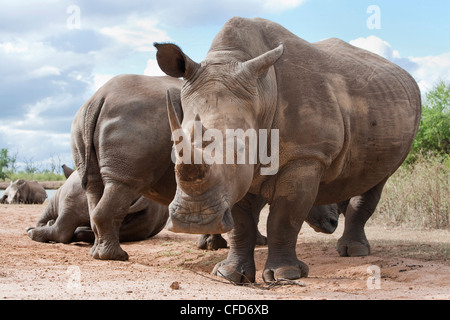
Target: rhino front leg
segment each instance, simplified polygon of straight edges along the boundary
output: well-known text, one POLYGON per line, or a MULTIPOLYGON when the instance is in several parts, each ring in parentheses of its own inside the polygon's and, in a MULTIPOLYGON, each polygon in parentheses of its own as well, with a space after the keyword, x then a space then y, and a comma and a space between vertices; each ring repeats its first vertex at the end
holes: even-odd
POLYGON ((267 225, 268 256, 263 273, 263 278, 265 282, 271 282, 281 279, 296 279, 308 276, 309 268, 305 263, 297 259, 296 250, 297 238, 302 225, 306 218, 316 199, 321 172, 320 165, 313 163, 308 165, 303 164, 297 166, 294 164, 290 167, 283 170, 278 178, 275 188, 276 192, 270 205, 270 210, 267 225))
POLYGON ((213 270, 213 274, 223 277, 235 283, 239 283, 254 282, 256 272, 254 260, 254 249, 256 241, 257 227, 251 210, 255 195, 248 194, 239 202, 233 206, 232 213, 235 225, 232 231, 229 232, 230 248, 227 259, 217 264, 213 270))
POLYGON ((345 219, 345 223, 344 232, 341 238, 338 240, 336 248, 340 256, 366 256, 370 254, 370 245, 365 234, 364 226, 375 210, 381 196, 382 191, 387 179, 382 182, 363 194, 350 199, 344 211, 345 219))

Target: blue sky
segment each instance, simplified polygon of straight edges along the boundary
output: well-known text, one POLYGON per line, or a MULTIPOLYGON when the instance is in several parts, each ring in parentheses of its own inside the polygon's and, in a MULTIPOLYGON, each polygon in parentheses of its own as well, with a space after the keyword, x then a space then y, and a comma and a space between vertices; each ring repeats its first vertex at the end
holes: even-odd
POLYGON ((403 67, 412 74, 425 94, 439 78, 450 82, 450 1, 444 0, 369 0, 191 0, 187 1, 171 0, 99 1, 77 0, 3 0, 0 9, 0 147, 17 154, 19 165, 24 162, 33 162, 42 169, 49 168, 52 161, 73 165, 70 149, 70 128, 73 117, 82 104, 104 83, 113 76, 124 73, 155 75, 161 74, 156 62, 152 43, 156 41, 169 41, 180 45, 189 56, 199 62, 204 58, 214 37, 228 19, 235 16, 267 18, 279 23, 303 39, 313 42, 332 37, 336 37, 379 54, 403 67))

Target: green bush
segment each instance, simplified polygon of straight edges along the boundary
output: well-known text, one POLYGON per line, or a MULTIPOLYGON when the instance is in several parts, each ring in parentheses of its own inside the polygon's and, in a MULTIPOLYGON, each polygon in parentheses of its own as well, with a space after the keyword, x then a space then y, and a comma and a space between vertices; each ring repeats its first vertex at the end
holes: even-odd
POLYGON ((66 179, 64 175, 63 174, 59 174, 47 171, 41 172, 35 172, 35 173, 19 171, 19 172, 12 173, 9 178, 13 181, 20 179, 41 181, 62 181, 66 179))
POLYGON ((12 159, 8 154, 8 150, 4 148, 3 147, 0 151, 0 179, 5 180, 6 178, 10 178, 12 172, 11 172, 10 168, 9 168, 12 161, 12 159))
POLYGON ((406 162, 408 164, 414 163, 420 154, 429 154, 430 152, 439 157, 444 161, 449 161, 450 147, 450 84, 446 84, 444 81, 440 81, 434 88, 427 93, 422 108, 422 116, 418 132, 413 144, 411 152, 406 162))

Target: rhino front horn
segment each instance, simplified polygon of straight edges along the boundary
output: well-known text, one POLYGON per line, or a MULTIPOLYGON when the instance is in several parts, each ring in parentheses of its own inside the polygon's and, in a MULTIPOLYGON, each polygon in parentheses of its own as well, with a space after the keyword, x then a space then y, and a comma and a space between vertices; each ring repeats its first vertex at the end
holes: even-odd
MULTIPOLYGON (((175 147, 180 141, 180 137, 184 143, 190 141, 182 128, 171 99, 169 90, 167 90, 166 99, 169 122, 175 147)), ((171 159, 176 163, 181 162, 181 158, 180 151, 175 148, 175 158, 171 159)))
POLYGON ((167 108, 170 126, 171 127, 171 131, 174 132, 176 130, 181 129, 181 125, 176 113, 171 99, 169 90, 167 90, 166 97, 167 108))

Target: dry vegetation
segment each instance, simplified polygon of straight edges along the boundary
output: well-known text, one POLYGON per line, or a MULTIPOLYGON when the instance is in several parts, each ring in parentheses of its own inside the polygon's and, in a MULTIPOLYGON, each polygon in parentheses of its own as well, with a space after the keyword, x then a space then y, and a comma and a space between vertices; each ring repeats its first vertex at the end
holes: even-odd
POLYGON ((399 226, 417 229, 445 229, 450 227, 450 162, 437 157, 421 157, 411 166, 403 165, 388 181, 383 192, 382 198, 371 220, 371 223, 381 223, 391 226, 399 226))

